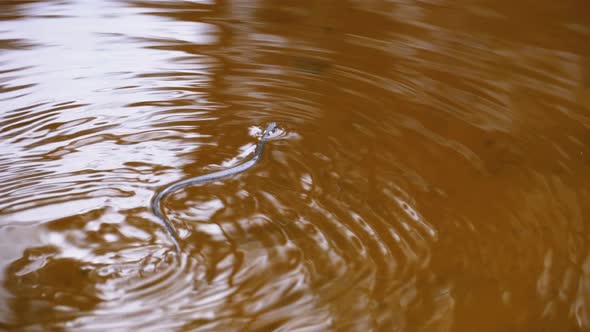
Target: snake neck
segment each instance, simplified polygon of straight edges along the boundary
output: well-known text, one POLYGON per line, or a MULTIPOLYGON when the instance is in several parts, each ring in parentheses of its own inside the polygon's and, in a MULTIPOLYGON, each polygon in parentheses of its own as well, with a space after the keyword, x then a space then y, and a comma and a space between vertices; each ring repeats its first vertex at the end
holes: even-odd
POLYGON ((254 152, 254 154, 252 158, 253 160, 258 161, 260 158, 262 154, 264 149, 265 141, 263 141, 261 140, 257 146, 254 152))

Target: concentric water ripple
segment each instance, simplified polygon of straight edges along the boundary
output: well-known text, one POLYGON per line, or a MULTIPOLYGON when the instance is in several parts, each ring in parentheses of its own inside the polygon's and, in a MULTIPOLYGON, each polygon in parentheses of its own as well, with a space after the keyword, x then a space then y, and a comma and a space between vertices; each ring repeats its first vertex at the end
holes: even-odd
POLYGON ((586 330, 590 328, 590 254, 587 229, 590 121, 588 53, 589 19, 574 0, 569 4, 536 3, 534 8, 514 4, 382 1, 271 3, 260 1, 99 1, 0 1, 0 135, 0 258, 0 327, 7 330, 140 331, 408 331, 586 330), (280 125, 257 166, 236 177, 190 187, 166 197, 163 209, 180 234, 181 254, 176 258, 171 238, 147 205, 154 194, 171 182, 239 165, 253 153, 259 133, 272 120, 280 125))

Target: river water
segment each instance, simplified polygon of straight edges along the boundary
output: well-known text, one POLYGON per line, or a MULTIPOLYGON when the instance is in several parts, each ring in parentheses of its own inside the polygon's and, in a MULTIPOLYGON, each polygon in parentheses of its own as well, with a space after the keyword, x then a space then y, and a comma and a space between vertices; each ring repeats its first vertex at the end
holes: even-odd
POLYGON ((585 0, 443 1, 305 1, 7 0, 0 3, 0 330, 32 331, 590 331, 590 10, 585 0), (176 256, 171 236, 150 210, 150 198, 172 182, 236 166, 250 157, 267 123, 278 123, 259 164, 238 176, 190 187, 165 198, 163 210, 180 235, 180 256, 176 256))

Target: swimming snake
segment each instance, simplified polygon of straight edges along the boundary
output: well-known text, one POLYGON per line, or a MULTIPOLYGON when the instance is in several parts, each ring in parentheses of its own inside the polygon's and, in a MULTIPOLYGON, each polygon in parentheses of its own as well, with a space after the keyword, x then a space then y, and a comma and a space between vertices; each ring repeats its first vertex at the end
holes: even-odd
POLYGON ((239 174, 253 167, 260 159, 263 152, 266 141, 276 128, 276 123, 273 122, 268 125, 260 138, 253 155, 250 159, 243 163, 228 169, 223 170, 187 179, 176 182, 169 185, 155 195, 151 201, 151 210, 162 222, 169 234, 174 244, 177 254, 181 253, 178 235, 172 223, 167 219, 162 210, 161 205, 164 198, 171 193, 190 186, 217 180, 239 174))

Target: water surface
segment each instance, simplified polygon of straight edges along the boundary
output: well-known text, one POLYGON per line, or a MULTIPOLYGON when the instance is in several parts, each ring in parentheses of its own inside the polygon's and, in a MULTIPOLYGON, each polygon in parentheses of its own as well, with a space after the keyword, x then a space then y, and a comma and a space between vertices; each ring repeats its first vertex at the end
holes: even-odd
POLYGON ((590 149, 590 12, 585 1, 245 1, 154 1, 29 0, 0 2, 0 212, 0 328, 7 330, 129 331, 590 331, 590 149), (168 197, 162 206, 180 235, 182 251, 178 261, 166 230, 149 209, 150 198, 168 183, 237 165, 252 154, 262 129, 272 120, 280 125, 258 166, 239 176, 189 188, 168 197))

